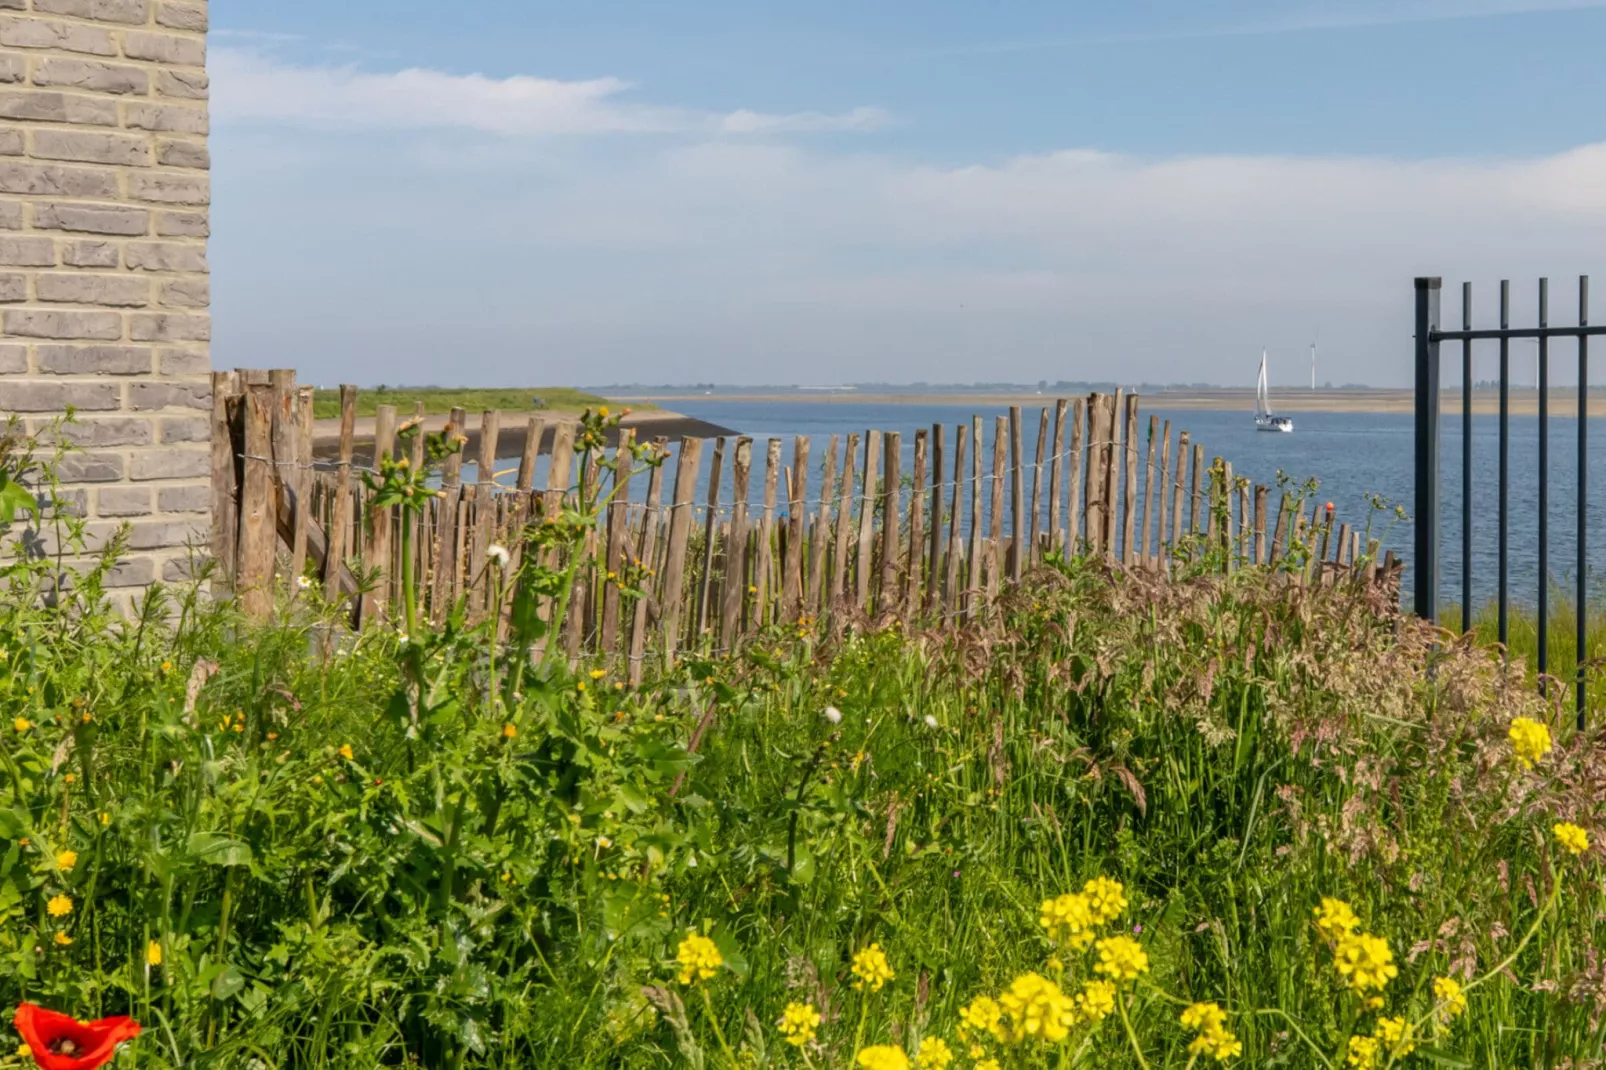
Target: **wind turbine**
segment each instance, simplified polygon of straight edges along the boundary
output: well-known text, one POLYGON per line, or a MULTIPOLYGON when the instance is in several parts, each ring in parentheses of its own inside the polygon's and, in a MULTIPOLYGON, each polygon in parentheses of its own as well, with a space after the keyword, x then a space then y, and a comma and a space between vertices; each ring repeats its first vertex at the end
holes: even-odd
POLYGON ((1311 345, 1311 389, 1314 393, 1317 387, 1317 347, 1314 341, 1311 345))

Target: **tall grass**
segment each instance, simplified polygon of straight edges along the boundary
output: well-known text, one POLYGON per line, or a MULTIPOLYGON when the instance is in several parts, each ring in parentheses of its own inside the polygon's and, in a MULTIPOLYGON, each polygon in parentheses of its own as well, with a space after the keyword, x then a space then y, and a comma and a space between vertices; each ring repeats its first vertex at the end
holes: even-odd
MULTIPOLYGON (((1553 590, 1547 606, 1546 643, 1548 686, 1571 702, 1578 671, 1576 602, 1560 588, 1553 590)), ((1535 607, 1525 605, 1509 607, 1506 655, 1521 666, 1529 683, 1538 688, 1539 642, 1538 616, 1535 607)), ((1606 649, 1606 603, 1591 604, 1586 611, 1586 699, 1591 709, 1606 711, 1606 673, 1598 660, 1606 649)), ((1499 623, 1498 604, 1491 601, 1473 612, 1472 641, 1488 648, 1499 645, 1499 623)), ((1459 606, 1451 606, 1441 617, 1453 633, 1460 634, 1461 614, 1459 606)))

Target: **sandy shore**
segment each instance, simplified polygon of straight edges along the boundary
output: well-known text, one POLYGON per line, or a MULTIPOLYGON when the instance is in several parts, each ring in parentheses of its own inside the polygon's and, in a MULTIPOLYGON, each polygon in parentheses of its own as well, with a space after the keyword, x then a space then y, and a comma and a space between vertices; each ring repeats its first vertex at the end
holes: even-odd
MULTIPOLYGON (((696 401, 825 404, 933 405, 961 406, 990 409, 1013 405, 1040 407, 1053 404, 1057 396, 1051 393, 855 393, 802 392, 743 395, 662 394, 616 398, 622 402, 683 403, 696 401)), ((1408 414, 1414 411, 1414 392, 1408 389, 1303 390, 1291 389, 1273 394, 1273 408, 1282 413, 1314 412, 1408 414)), ((1142 394, 1145 409, 1211 410, 1253 412, 1256 393, 1251 389, 1220 389, 1216 390, 1166 390, 1142 394)), ((1510 391, 1510 410, 1513 415, 1537 415, 1537 392, 1530 388, 1510 391)), ((1576 414, 1576 391, 1569 388, 1550 391, 1550 414, 1560 416, 1576 414)), ((1498 391, 1475 390, 1473 398, 1473 413, 1490 416, 1498 413, 1498 391)), ((1590 393, 1590 416, 1606 416, 1606 390, 1597 388, 1590 393)), ((1442 410, 1445 416, 1460 412, 1462 398, 1459 389, 1443 393, 1442 410)))
MULTIPOLYGON (((550 412, 534 414, 527 411, 502 411, 495 455, 500 459, 521 457, 525 446, 531 416, 539 416, 543 423, 541 452, 550 452, 557 425, 578 423, 577 414, 550 412)), ((625 416, 622 427, 635 429, 638 440, 661 436, 672 439, 684 436, 703 438, 733 433, 723 427, 669 411, 646 411, 625 416)), ((314 456, 321 460, 339 458, 340 420, 334 418, 314 421, 314 456)), ((356 420, 354 458, 359 465, 372 464, 373 417, 364 417, 356 420)), ((479 453, 481 414, 470 414, 464 458, 472 461, 479 453)), ((425 430, 433 432, 442 430, 450 419, 445 413, 423 417, 425 430)), ((610 433, 609 441, 612 445, 618 436, 610 433)))

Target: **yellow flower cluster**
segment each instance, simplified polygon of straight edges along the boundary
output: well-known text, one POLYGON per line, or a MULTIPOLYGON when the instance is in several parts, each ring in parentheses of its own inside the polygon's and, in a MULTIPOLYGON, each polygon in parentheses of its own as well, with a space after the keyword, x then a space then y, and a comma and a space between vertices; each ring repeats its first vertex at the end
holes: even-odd
POLYGON ((960 1038, 968 1041, 974 1036, 990 1036, 999 1041, 1006 1040, 1007 1033, 1002 1023, 1003 1010, 998 1002, 989 996, 981 995, 976 997, 959 1011, 960 1022, 959 1031, 960 1038))
POLYGON ((1398 968, 1394 965, 1392 951, 1386 939, 1367 933, 1354 933, 1342 937, 1334 951, 1335 967, 1352 990, 1363 994, 1371 988, 1381 992, 1392 978, 1398 976, 1398 968))
POLYGON ((1128 905, 1123 886, 1118 882, 1106 877, 1097 877, 1087 882, 1080 893, 1068 893, 1043 901, 1040 912, 1040 924, 1052 943, 1077 951, 1085 950, 1093 941, 1095 928, 1114 919, 1124 912, 1128 905))
POLYGON ((1009 1041, 1020 1043, 1030 1039, 1055 1044, 1065 1039, 1078 1019, 1075 1002, 1063 993, 1056 983, 1036 973, 1026 973, 1016 978, 999 998, 999 1003, 1009 1023, 1006 1035, 1009 1041))
POLYGON ((678 981, 683 985, 703 982, 714 977, 724 961, 716 945, 706 936, 691 934, 680 943, 676 960, 679 966, 678 981))
POLYGON ((864 1070, 910 1070, 910 1063, 904 1052, 899 1048, 889 1045, 876 1045, 860 1050, 856 1058, 857 1065, 864 1070))
POLYGON ((1094 980, 1086 983, 1081 993, 1076 998, 1078 1016, 1085 1022, 1094 1023, 1101 1021, 1114 1012, 1117 991, 1112 981, 1094 980))
POLYGON ((1409 1039, 1409 1028, 1403 1016, 1378 1019, 1370 1036, 1354 1035, 1348 1040, 1346 1064, 1354 1070, 1374 1070, 1390 1062, 1399 1062, 1415 1051, 1415 1043, 1409 1039))
POLYGON ((916 1070, 946 1070, 956 1057, 948 1044, 942 1039, 933 1037, 922 1040, 915 1059, 916 1070))
POLYGON ((822 1019, 820 1014, 810 1003, 790 1002, 784 1009, 778 1028, 787 1044, 796 1047, 803 1047, 813 1041, 822 1019))
POLYGON ((1095 971, 1117 982, 1131 981, 1148 970, 1149 962, 1147 954, 1138 942, 1125 935, 1117 935, 1100 940, 1097 945, 1099 961, 1095 967, 1095 971))
POLYGON ((1335 942, 1360 928, 1360 923, 1349 904, 1336 898, 1324 897, 1315 912, 1317 929, 1330 941, 1335 942))
POLYGON ((1453 1019, 1465 1012, 1467 1003, 1465 994, 1459 982, 1447 976, 1440 976, 1433 983, 1433 993, 1446 1018, 1453 1019))
POLYGON ((1553 826, 1553 835, 1561 847, 1569 853, 1576 856, 1589 849, 1589 839, 1585 830, 1578 825, 1568 822, 1562 822, 1553 826))
POLYGON ((1213 1002, 1196 1002, 1184 1010, 1180 1016, 1182 1026, 1198 1034, 1188 1047, 1189 1055, 1196 1057, 1201 1054, 1208 1054, 1220 1063, 1242 1054, 1243 1045, 1226 1026, 1226 1014, 1219 1005, 1213 1002))
POLYGON ((852 962, 852 973, 855 979, 851 986, 857 990, 867 989, 872 992, 880 991, 888 981, 896 976, 878 942, 873 943, 854 955, 852 962))
POLYGON ((1530 769, 1552 749, 1552 740, 1549 728, 1542 723, 1527 717, 1517 717, 1511 723, 1508 734, 1516 760, 1526 769, 1530 769))

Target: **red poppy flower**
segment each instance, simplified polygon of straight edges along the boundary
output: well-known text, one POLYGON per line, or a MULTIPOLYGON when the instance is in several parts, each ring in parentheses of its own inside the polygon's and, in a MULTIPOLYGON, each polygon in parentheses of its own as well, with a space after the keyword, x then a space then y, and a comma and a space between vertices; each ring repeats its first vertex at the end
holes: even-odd
POLYGON ((29 1048, 33 1060, 44 1070, 94 1070, 110 1061, 118 1045, 139 1035, 141 1027, 129 1017, 119 1016, 86 1023, 30 1003, 19 1004, 15 1017, 15 1026, 29 1048))

